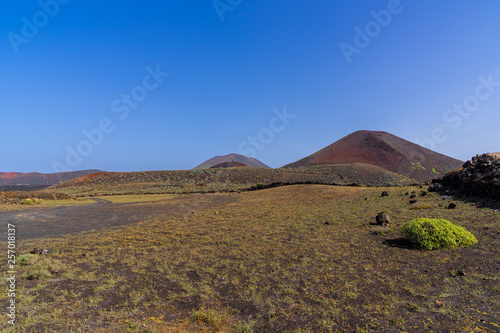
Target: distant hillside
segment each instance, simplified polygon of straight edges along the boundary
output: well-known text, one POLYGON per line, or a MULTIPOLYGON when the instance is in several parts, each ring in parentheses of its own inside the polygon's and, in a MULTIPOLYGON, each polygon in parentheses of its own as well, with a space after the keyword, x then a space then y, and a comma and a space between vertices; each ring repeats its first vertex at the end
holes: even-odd
POLYGON ((265 168, 271 168, 265 164, 254 158, 248 157, 238 154, 231 154, 222 156, 218 156, 210 159, 195 167, 194 169, 204 169, 220 167, 224 168, 238 166, 258 167, 265 168))
POLYGON ((311 155, 294 163, 288 164, 283 168, 296 168, 320 165, 349 164, 360 163, 373 165, 418 181, 429 181, 442 175, 447 172, 461 167, 464 162, 435 152, 386 132, 370 131, 357 131, 347 136, 311 155))
POLYGON ((88 175, 93 173, 100 172, 100 170, 84 170, 80 171, 59 173, 48 174, 34 173, 0 172, 0 187, 6 187, 10 188, 14 186, 31 187, 49 186, 68 180, 88 175))
POLYGON ((203 193, 242 190, 254 188, 263 188, 291 184, 318 184, 341 185, 378 186, 398 186, 411 184, 412 180, 376 166, 364 164, 350 164, 348 165, 332 165, 290 169, 278 169, 251 167, 234 167, 218 169, 211 168, 207 169, 167 171, 129 172, 101 172, 71 180, 55 185, 45 191, 52 193, 63 193, 75 195, 141 194, 162 193, 203 193))

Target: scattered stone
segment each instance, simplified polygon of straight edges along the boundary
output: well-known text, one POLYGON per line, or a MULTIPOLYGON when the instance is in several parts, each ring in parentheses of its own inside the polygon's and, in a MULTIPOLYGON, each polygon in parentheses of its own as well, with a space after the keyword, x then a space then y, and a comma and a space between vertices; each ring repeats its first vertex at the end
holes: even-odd
POLYGON ((50 249, 40 249, 35 247, 32 251, 29 252, 32 254, 37 254, 42 255, 47 254, 53 251, 50 249))
POLYGON ((457 276, 465 276, 465 272, 463 270, 459 270, 457 273, 457 276))
POLYGON ((417 203, 417 200, 415 199, 409 201, 410 204, 414 204, 417 203))
POLYGON ((326 222, 325 220, 324 225, 330 225, 330 224, 327 220, 326 222))
POLYGON ((448 207, 448 209, 454 209, 458 206, 454 203, 450 203, 448 207))
POLYGON ((403 195, 408 196, 410 194, 407 192, 403 195))
POLYGON ((384 212, 380 212, 376 217, 376 223, 377 225, 386 226, 384 225, 390 224, 390 217, 384 212))
POLYGON ((389 195, 388 191, 384 191, 381 193, 381 197, 385 197, 389 196, 389 195))
POLYGON ((428 193, 426 191, 422 191, 420 195, 422 197, 427 196, 428 193))
POLYGON ((416 198, 416 194, 414 193, 410 195, 410 199, 412 199, 416 198))

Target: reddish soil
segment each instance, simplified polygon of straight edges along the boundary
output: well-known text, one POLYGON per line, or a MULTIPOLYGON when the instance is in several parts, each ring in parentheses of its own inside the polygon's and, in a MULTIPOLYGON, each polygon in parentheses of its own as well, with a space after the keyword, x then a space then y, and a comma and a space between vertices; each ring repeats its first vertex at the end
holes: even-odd
POLYGON ((361 163, 375 165, 388 170, 418 181, 428 181, 438 177, 447 172, 461 167, 463 162, 459 160, 440 154, 410 142, 386 132, 364 131, 357 131, 313 154, 303 159, 288 165, 285 167, 301 167, 319 165, 361 163))
POLYGON ((211 167, 212 168, 221 168, 238 167, 245 167, 246 165, 242 163, 233 161, 229 161, 231 162, 226 162, 220 163, 211 167))

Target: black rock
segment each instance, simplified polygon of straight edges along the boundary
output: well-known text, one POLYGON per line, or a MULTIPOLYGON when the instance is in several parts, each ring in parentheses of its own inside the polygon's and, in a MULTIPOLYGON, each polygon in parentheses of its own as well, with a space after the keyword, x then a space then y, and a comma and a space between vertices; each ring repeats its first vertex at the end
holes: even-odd
POLYGON ((385 225, 390 223, 390 217, 384 212, 380 212, 376 217, 376 221, 378 225, 385 226, 385 225))
POLYGON ((389 194, 387 191, 383 191, 381 194, 382 197, 386 197, 390 195, 389 194))
POLYGON ((411 200, 412 199, 416 198, 416 194, 414 193, 410 195, 411 200))
POLYGON ((458 206, 454 203, 450 203, 448 207, 448 209, 454 209, 458 206))
POLYGON ((417 200, 415 199, 409 201, 410 204, 414 204, 417 203, 417 200))

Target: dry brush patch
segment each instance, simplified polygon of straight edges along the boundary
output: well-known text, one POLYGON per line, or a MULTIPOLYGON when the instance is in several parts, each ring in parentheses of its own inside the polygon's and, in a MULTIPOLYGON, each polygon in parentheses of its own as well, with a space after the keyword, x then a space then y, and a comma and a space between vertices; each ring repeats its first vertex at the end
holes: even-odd
MULTIPOLYGON (((32 280, 20 279, 20 327, 28 331, 47 331, 167 332, 291 332, 384 331, 390 329, 416 332, 476 329, 482 327, 493 331, 500 322, 500 271, 499 213, 488 209, 478 209, 468 204, 460 204, 455 210, 445 209, 450 199, 442 200, 436 193, 417 198, 430 208, 412 210, 405 192, 412 192, 411 188, 366 189, 361 188, 301 185, 252 192, 185 196, 155 203, 166 212, 164 216, 135 224, 91 233, 55 238, 24 241, 19 245, 23 254, 35 246, 53 248, 50 259, 58 263, 60 268, 49 276, 32 280), (469 229, 480 241, 470 248, 427 252, 409 248, 400 240, 399 227, 408 221, 423 216, 433 218, 444 218, 469 229), (391 234, 375 235, 369 224, 381 210, 391 215, 391 234), (389 197, 380 197, 381 190, 389 191, 389 197)), ((19 267, 29 273, 30 265, 19 267)))

